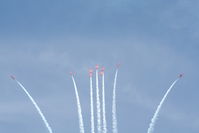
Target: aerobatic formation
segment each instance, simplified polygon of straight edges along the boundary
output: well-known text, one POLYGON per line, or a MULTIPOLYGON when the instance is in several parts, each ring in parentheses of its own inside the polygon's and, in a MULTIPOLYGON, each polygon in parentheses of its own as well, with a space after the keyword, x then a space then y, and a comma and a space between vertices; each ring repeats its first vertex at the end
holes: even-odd
MULTIPOLYGON (((117 112, 117 100, 116 102, 117 97, 116 93, 117 87, 117 82, 118 72, 120 65, 121 64, 117 64, 116 67, 114 78, 112 86, 112 130, 108 131, 106 112, 106 98, 105 71, 105 67, 101 67, 98 65, 94 66, 96 67, 88 70, 89 83, 90 99, 90 132, 93 133, 108 133, 106 132, 118 133, 117 112), (95 82, 92 81, 95 76, 95 82), (94 87, 95 85, 95 89, 94 91, 94 87), (95 96, 94 92, 96 92, 95 96)), ((168 96, 168 95, 174 86, 179 80, 179 79, 183 77, 183 74, 180 74, 177 79, 173 82, 166 92, 159 104, 151 120, 148 128, 147 133, 153 133, 156 122, 163 104, 168 96)), ((84 121, 82 112, 81 101, 79 96, 78 87, 75 80, 75 73, 71 72, 70 73, 70 74, 74 87, 77 106, 77 110, 79 122, 79 127, 80 133, 85 133, 84 121)), ((15 76, 11 75, 10 78, 14 80, 20 87, 30 100, 36 109, 47 129, 49 133, 53 133, 53 131, 41 110, 33 98, 24 86, 17 80, 15 76)))
MULTIPOLYGON (((101 67, 100 69, 99 65, 96 65, 95 67, 95 71, 93 69, 89 69, 88 72, 90 83, 90 117, 91 117, 90 121, 91 129, 91 133, 96 133, 94 132, 101 133, 107 133, 108 131, 107 126, 106 113, 106 109, 105 82, 105 67, 101 67), (93 80, 93 76, 95 72, 95 77, 96 96, 95 101, 96 99, 96 103, 94 101, 93 80), (95 129, 95 120, 94 105, 96 104, 96 128, 98 129, 95 129), (99 86, 99 79, 101 82, 101 89, 99 86)), ((117 125, 116 106, 116 86, 118 71, 120 64, 116 65, 116 69, 115 76, 113 84, 113 88, 112 109, 112 131, 113 133, 117 133, 117 125)), ((84 131, 82 114, 80 101, 79 99, 78 92, 76 84, 74 77, 74 75, 71 71, 70 74, 72 77, 73 82, 77 101, 77 107, 78 105, 77 111, 78 109, 79 123, 80 133, 83 133, 84 131)))

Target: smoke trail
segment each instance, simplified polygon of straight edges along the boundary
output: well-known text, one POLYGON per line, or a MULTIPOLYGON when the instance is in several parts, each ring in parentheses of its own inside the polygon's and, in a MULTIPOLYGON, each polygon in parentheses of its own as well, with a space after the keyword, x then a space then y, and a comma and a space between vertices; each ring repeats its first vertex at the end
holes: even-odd
POLYGON ((49 132, 49 133, 53 133, 51 128, 47 121, 42 112, 38 106, 37 104, 29 93, 25 88, 20 82, 16 80, 17 84, 19 85, 29 98, 35 107, 37 111, 41 117, 45 125, 49 132))
POLYGON ((103 104, 102 102, 103 106, 102 104, 103 108, 103 133, 107 133, 107 128, 106 115, 105 101, 105 89, 104 76, 104 71, 102 74, 102 100, 103 104))
POLYGON ((79 119, 79 123, 80 133, 84 133, 85 131, 84 130, 84 126, 82 114, 80 101, 79 97, 76 83, 74 78, 72 75, 72 80, 74 85, 76 97, 77 103, 78 113, 79 119))
POLYGON ((100 101, 99 90, 98 75, 98 69, 96 69, 96 97, 97 111, 97 125, 98 133, 101 133, 101 106, 100 101))
POLYGON ((156 123, 156 121, 162 106, 167 97, 167 96, 173 87, 177 82, 179 79, 179 78, 175 80, 169 88, 162 99, 155 112, 153 118, 152 116, 151 122, 148 129, 147 133, 152 133, 154 129, 154 127, 156 123))
POLYGON ((113 133, 118 133, 117 123, 116 108, 116 87, 117 81, 118 69, 116 69, 115 78, 114 79, 113 92, 112 107, 112 127, 113 133))
POLYGON ((91 114, 91 133, 95 133, 94 119, 94 113, 93 100, 93 87, 92 83, 93 85, 92 80, 92 76, 90 76, 90 100, 91 114))

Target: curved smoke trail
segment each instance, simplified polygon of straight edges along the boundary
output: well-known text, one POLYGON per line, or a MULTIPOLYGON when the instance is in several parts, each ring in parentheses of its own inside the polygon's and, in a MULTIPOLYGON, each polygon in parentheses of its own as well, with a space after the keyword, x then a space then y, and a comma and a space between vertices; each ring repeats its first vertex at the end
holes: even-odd
POLYGON ((107 133, 107 128, 106 115, 105 101, 105 87, 104 76, 104 72, 102 75, 102 98, 103 106, 102 104, 103 108, 103 133, 107 133))
POLYGON ((93 87, 92 83, 93 85, 92 80, 92 76, 90 76, 90 100, 91 114, 91 133, 95 133, 95 128, 94 124, 95 126, 94 121, 94 113, 93 100, 93 87))
POLYGON ((74 85, 75 91, 77 102, 78 113, 79 119, 79 123, 80 133, 84 133, 85 131, 84 130, 84 126, 82 114, 80 101, 79 97, 76 83, 74 78, 72 75, 72 80, 74 85))
POLYGON ((113 92, 112 107, 112 127, 113 133, 118 133, 117 123, 116 108, 116 88, 117 80, 118 70, 117 68, 115 75, 114 82, 114 83, 113 87, 114 85, 113 92))
POLYGON ((156 121, 162 106, 167 97, 167 96, 173 87, 177 82, 179 79, 179 78, 175 80, 169 88, 163 97, 155 112, 151 120, 151 122, 148 129, 147 133, 152 133, 154 129, 154 127, 156 123, 156 121))
POLYGON ((25 88, 20 82, 16 80, 17 84, 19 85, 29 98, 33 104, 37 111, 41 117, 45 125, 49 132, 49 133, 53 133, 51 128, 46 119, 42 112, 35 101, 29 93, 25 88))
POLYGON ((96 98, 97 112, 97 123, 98 133, 101 133, 101 106, 100 101, 99 90, 98 75, 98 71, 96 68, 96 98))

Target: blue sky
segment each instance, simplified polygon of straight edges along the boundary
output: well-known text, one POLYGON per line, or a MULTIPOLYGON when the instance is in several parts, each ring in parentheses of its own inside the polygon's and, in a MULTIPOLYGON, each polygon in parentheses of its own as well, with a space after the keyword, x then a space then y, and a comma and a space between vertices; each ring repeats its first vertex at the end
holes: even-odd
POLYGON ((68 72, 73 71, 77 72, 76 78, 81 99, 86 132, 90 132, 89 123, 89 81, 87 72, 88 68, 93 67, 96 63, 106 67, 106 89, 108 129, 111 133, 111 102, 113 78, 115 69, 115 64, 119 62, 122 64, 119 72, 117 93, 118 107, 118 124, 119 132, 126 133, 134 132, 141 133, 146 133, 151 118, 159 102, 169 86, 176 79, 178 74, 182 72, 186 75, 176 85, 169 96, 161 111, 157 124, 155 128, 155 132, 168 133, 174 133, 178 132, 185 133, 199 133, 199 108, 197 107, 198 95, 198 80, 199 76, 198 67, 199 47, 198 43, 199 31, 198 27, 199 19, 198 10, 199 2, 194 0, 171 0, 163 1, 153 0, 149 1, 143 0, 136 0, 94 1, 88 0, 84 1, 76 0, 71 1, 67 0, 39 0, 2 0, 0 3, 0 81, 1 85, 0 102, 0 132, 9 133, 17 132, 36 133, 42 133, 47 132, 44 125, 29 100, 15 83, 8 76, 10 73, 16 75, 17 79, 23 83, 38 103, 53 129, 55 133, 62 133, 66 132, 75 133, 79 132, 75 97, 73 85, 68 72))

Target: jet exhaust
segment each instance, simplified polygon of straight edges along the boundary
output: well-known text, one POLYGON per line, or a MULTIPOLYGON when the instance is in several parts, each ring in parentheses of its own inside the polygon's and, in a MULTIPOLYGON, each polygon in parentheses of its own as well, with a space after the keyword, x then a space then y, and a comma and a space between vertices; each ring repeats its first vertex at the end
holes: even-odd
POLYGON ((16 80, 17 83, 22 89, 28 97, 36 109, 38 113, 42 119, 46 127, 49 132, 49 133, 53 133, 52 130, 52 129, 49 124, 42 112, 41 110, 33 98, 30 94, 20 82, 15 79, 15 78, 11 77, 13 80, 16 80))
POLYGON ((172 89, 173 87, 178 81, 182 76, 181 74, 179 77, 179 78, 176 79, 171 85, 163 97, 156 110, 153 116, 149 125, 149 127, 147 133, 153 133, 155 124, 156 124, 157 119, 159 115, 160 109, 161 111, 162 106, 164 103, 168 95, 172 89))
POLYGON ((98 133, 101 133, 101 105, 100 101, 99 88, 99 83, 98 74, 98 70, 99 66, 97 64, 96 66, 96 101, 97 115, 97 127, 98 133))
POLYGON ((114 82, 113 87, 113 91, 112 106, 112 132, 114 133, 118 133, 117 121, 116 106, 116 87, 117 81, 118 69, 117 67, 115 74, 114 82))
POLYGON ((105 97, 105 77, 104 79, 105 76, 103 71, 101 72, 102 78, 102 99, 103 113, 103 133, 107 133, 107 127, 106 114, 106 110, 105 97))
POLYGON ((79 119, 79 123, 80 133, 84 133, 85 132, 84 129, 84 125, 83 120, 81 107, 80 100, 78 92, 76 83, 74 78, 72 74, 72 80, 74 85, 76 98, 77 102, 78 115, 79 119))
POLYGON ((94 116, 94 111, 93 98, 93 84, 92 77, 93 71, 91 70, 89 70, 90 84, 90 107, 91 111, 90 109, 91 115, 91 133, 95 133, 95 129, 94 116))

